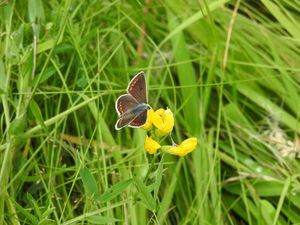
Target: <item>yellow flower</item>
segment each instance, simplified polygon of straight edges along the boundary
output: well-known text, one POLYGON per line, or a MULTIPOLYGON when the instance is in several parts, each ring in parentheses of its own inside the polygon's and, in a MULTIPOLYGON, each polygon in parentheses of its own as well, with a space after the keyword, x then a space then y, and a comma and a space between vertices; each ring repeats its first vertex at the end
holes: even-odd
POLYGON ((161 149, 161 145, 150 137, 147 136, 145 141, 144 146, 145 150, 150 154, 155 154, 160 147, 161 149))
POLYGON ((155 113, 153 109, 151 108, 150 108, 147 113, 147 119, 146 123, 142 126, 145 130, 149 130, 152 129, 153 125, 152 127, 152 121, 155 113))
POLYGON ((169 134, 172 130, 174 126, 174 119, 173 114, 170 109, 165 110, 162 108, 159 109, 154 112, 154 111, 152 108, 148 110, 148 117, 146 122, 144 126, 142 127, 147 130, 148 130, 152 129, 152 125, 154 125, 158 130, 157 129, 157 133, 159 136, 163 136, 169 134))
POLYGON ((168 153, 171 154, 180 156, 184 156, 191 152, 196 148, 197 142, 197 138, 193 137, 191 138, 189 138, 183 141, 180 145, 176 146, 164 146, 162 149, 163 151, 168 153))
POLYGON ((155 114, 159 116, 160 119, 158 124, 158 120, 157 119, 156 123, 153 123, 156 128, 157 126, 157 130, 158 128, 157 134, 161 136, 164 136, 168 134, 173 130, 174 124, 174 119, 173 114, 170 109, 165 110, 161 108, 156 111, 155 114))

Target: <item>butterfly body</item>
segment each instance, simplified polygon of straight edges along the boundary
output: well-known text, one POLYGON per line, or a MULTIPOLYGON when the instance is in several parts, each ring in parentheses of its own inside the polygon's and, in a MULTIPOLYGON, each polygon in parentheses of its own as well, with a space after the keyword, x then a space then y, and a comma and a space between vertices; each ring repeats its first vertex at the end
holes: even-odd
POLYGON ((115 126, 115 129, 119 130, 127 125, 134 128, 139 127, 145 124, 147 119, 147 110, 151 107, 147 103, 146 84, 145 79, 144 72, 141 72, 135 76, 130 82, 127 89, 128 94, 121 95, 116 102, 116 111, 120 117, 115 126))
POLYGON ((145 103, 140 103, 142 104, 139 104, 128 112, 136 115, 137 115, 143 112, 144 112, 144 111, 149 109, 149 105, 145 103))

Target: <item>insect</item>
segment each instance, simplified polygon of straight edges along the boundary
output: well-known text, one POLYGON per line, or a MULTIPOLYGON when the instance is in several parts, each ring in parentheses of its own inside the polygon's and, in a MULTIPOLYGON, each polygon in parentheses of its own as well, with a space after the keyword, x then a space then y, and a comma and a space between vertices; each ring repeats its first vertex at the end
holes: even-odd
POLYGON ((147 94, 145 76, 144 72, 142 71, 132 78, 127 88, 127 94, 122 95, 118 97, 115 104, 116 110, 120 118, 118 120, 115 125, 115 130, 119 130, 127 125, 130 127, 137 128, 142 126, 146 123, 147 119, 147 112, 150 107, 147 103, 147 94))

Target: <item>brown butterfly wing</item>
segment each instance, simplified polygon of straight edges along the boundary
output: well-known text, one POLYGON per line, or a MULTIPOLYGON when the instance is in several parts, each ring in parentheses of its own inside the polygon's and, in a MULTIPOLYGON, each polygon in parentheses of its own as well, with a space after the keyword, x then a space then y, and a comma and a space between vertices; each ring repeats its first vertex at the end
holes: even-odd
POLYGON ((117 99, 116 104, 116 110, 120 116, 126 112, 130 109, 134 108, 135 107, 139 104, 136 99, 132 96, 128 94, 124 94, 126 95, 122 95, 117 99))
POLYGON ((137 115, 130 113, 125 113, 127 114, 121 115, 121 116, 118 121, 117 121, 115 125, 115 129, 118 130, 122 128, 132 122, 137 116, 137 115))
POLYGON ((147 110, 141 113, 133 120, 129 123, 129 127, 138 127, 142 126, 146 123, 147 119, 147 110))
POLYGON ((133 78, 129 84, 127 89, 128 93, 132 95, 139 103, 147 103, 147 98, 146 83, 145 76, 144 72, 140 72, 133 78))

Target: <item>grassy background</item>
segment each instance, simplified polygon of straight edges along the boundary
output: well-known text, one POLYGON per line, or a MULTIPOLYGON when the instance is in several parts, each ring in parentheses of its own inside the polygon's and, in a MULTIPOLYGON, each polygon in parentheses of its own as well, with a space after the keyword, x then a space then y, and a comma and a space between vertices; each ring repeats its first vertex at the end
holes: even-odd
POLYGON ((300 95, 299 91, 300 73, 300 4, 298 0, 252 1, 209 0, 187 3, 179 0, 153 1, 43 1, 39 0, 13 1, 2 1, 0 7, 0 113, 0 224, 300 224, 300 190, 299 177, 300 127, 299 119, 300 95), (172 138, 178 143, 187 137, 196 136, 199 143, 194 152, 183 158, 167 155, 150 156, 143 149, 145 130, 127 128, 115 132, 114 125, 117 118, 113 102, 124 92, 131 77, 142 69, 147 75, 149 102, 153 108, 168 107, 175 113, 175 127, 172 138))

